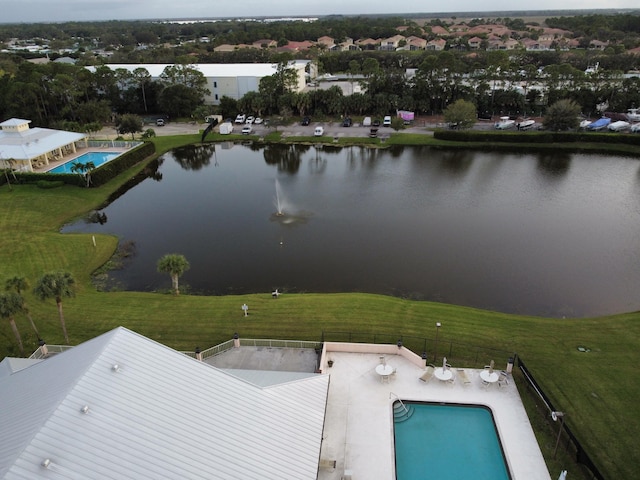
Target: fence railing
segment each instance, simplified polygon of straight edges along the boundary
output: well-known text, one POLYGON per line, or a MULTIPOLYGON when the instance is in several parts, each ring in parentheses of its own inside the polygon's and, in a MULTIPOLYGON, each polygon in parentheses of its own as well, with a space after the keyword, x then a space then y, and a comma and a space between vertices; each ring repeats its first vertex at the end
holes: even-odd
MULTIPOLYGON (((305 341, 295 340, 260 339, 250 339, 242 338, 240 340, 241 346, 258 347, 287 348, 306 348, 313 349, 322 348, 322 342, 305 341)), ((202 360, 218 355, 234 347, 234 340, 231 340, 199 352, 201 356, 202 360)), ((193 358, 197 355, 195 351, 182 351, 182 353, 193 358)))
MULTIPOLYGON (((564 438, 565 449, 574 453, 576 462, 587 468, 591 473, 594 479, 601 480, 605 479, 570 428, 562 421, 559 428, 556 450, 562 438, 564 438)), ((547 410, 546 415, 547 419, 551 419, 551 414, 558 411, 549 398, 542 389, 524 363, 518 356, 516 365, 522 373, 527 385, 533 393, 544 405, 547 410)))
POLYGON ((27 358, 32 359, 42 359, 47 357, 53 354, 60 353, 74 347, 67 345, 46 345, 44 346, 40 346, 27 358))
POLYGON ((114 148, 132 148, 144 143, 139 141, 132 141, 110 140, 105 140, 101 141, 93 140, 87 140, 86 143, 87 147, 94 148, 103 148, 107 147, 114 148))
POLYGON ((427 363, 438 363, 442 361, 442 357, 447 357, 448 363, 461 367, 474 368, 482 368, 492 360, 496 362, 496 368, 504 369, 510 358, 514 358, 514 352, 482 346, 475 346, 435 337, 421 337, 415 336, 349 332, 339 332, 323 331, 322 341, 357 343, 394 344, 401 342, 403 346, 418 354, 426 357, 427 363))

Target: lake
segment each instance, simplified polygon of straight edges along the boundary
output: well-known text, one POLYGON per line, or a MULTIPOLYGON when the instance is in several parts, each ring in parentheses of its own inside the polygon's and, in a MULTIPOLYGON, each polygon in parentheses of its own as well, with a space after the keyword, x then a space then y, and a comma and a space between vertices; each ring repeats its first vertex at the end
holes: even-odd
POLYGON ((479 152, 411 147, 383 149, 294 146, 260 146, 223 144, 181 148, 165 155, 149 170, 147 178, 136 180, 100 211, 101 222, 81 221, 65 227, 62 231, 109 233, 135 245, 135 255, 111 275, 113 288, 146 291, 171 288, 169 275, 156 272, 156 261, 166 253, 182 253, 192 264, 180 281, 192 293, 223 295, 260 292, 367 292, 457 304, 504 312, 555 317, 586 317, 640 309, 640 164, 636 159, 579 154, 479 152))

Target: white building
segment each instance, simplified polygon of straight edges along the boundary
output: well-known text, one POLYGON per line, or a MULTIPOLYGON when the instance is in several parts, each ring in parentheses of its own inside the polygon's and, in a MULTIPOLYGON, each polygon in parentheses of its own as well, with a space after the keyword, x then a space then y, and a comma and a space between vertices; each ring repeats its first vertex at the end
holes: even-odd
POLYGON ((76 142, 86 140, 86 134, 43 128, 29 128, 30 120, 13 118, 0 123, 0 168, 12 168, 18 171, 32 172, 35 167, 47 165, 52 161, 61 159, 68 154, 76 153, 76 142))
POLYGON ((274 377, 262 372, 260 385, 241 375, 213 367, 121 327, 44 360, 6 359, 0 362, 0 480, 23 479, 176 479, 313 480, 317 477, 329 381, 328 375, 279 372, 274 377))
MULTIPOLYGON (((253 91, 258 91, 260 80, 275 73, 278 65, 270 63, 242 63, 240 64, 192 64, 188 66, 201 72, 207 80, 206 87, 210 93, 205 96, 204 104, 218 105, 223 96, 238 100, 247 93, 253 91)), ((174 65, 170 64, 105 64, 105 66, 113 70, 124 69, 132 72, 140 67, 148 71, 153 80, 159 79, 165 68, 174 65)), ((305 68, 309 61, 296 61, 291 63, 289 68, 295 69, 297 76, 297 83, 295 91, 300 92, 305 88, 305 68)), ((86 67, 94 72, 96 67, 86 67)))

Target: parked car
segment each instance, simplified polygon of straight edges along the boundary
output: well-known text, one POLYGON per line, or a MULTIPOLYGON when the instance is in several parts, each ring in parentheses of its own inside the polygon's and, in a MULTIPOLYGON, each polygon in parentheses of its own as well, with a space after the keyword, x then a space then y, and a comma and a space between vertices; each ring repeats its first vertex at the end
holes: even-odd
POLYGON ((252 122, 255 124, 261 124, 263 123, 263 119, 260 117, 256 117, 254 121, 252 122))
POLYGON ((346 117, 343 121, 342 126, 345 127, 351 127, 352 125, 352 120, 350 117, 346 117))
POLYGON ((307 126, 309 125, 311 120, 310 117, 306 116, 302 119, 301 124, 303 126, 307 126))
POLYGON ((381 122, 380 121, 380 120, 376 118, 376 119, 373 120, 372 125, 374 127, 379 127, 381 122))
POLYGON ((156 121, 156 126, 163 127, 161 126, 165 126, 165 120, 161 118, 158 118, 156 121))
POLYGON ((235 123, 240 124, 244 123, 246 119, 246 115, 242 114, 238 114, 235 120, 235 123))
POLYGON ((241 133, 247 135, 252 133, 252 127, 250 124, 246 124, 242 129, 241 133))
POLYGON ((317 136, 323 136, 324 134, 324 128, 321 126, 317 126, 314 131, 314 135, 317 136))
POLYGON ((371 117, 364 117, 362 124, 362 126, 366 127, 370 127, 372 122, 371 117))
POLYGON ((371 138, 376 138, 377 136, 378 131, 378 127, 373 127, 369 129, 371 130, 370 131, 369 136, 371 138))
POLYGON ((255 119, 253 116, 248 116, 245 121, 246 124, 253 124, 253 123, 255 119))
POLYGON ((385 116, 383 120, 383 126, 388 127, 392 126, 391 125, 391 116, 385 116))

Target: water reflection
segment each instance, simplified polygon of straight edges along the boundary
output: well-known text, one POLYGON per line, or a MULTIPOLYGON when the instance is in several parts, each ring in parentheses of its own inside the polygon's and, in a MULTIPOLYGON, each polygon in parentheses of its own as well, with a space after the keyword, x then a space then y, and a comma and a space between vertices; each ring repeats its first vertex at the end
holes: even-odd
POLYGON ((292 174, 297 173, 300 167, 302 155, 309 150, 310 146, 296 145, 280 145, 272 144, 264 147, 263 152, 264 160, 267 165, 274 165, 278 167, 278 170, 292 174))
POLYGON ((185 170, 190 170, 197 171, 207 166, 211 163, 211 159, 216 157, 215 144, 213 143, 208 143, 195 146, 185 146, 174 149, 172 153, 175 161, 185 170))
POLYGON ((545 174, 551 178, 564 176, 568 173, 571 163, 571 154, 564 152, 558 152, 554 153, 548 152, 538 153, 537 165, 538 169, 541 173, 545 174))
POLYGON ((640 222, 638 160, 590 155, 546 156, 496 152, 444 151, 427 148, 379 149, 274 145, 261 149, 228 144, 209 151, 209 160, 201 146, 166 154, 139 176, 112 197, 112 203, 98 213, 109 218, 107 224, 78 222, 63 231, 110 233, 138 245, 136 256, 122 270, 109 274, 120 289, 149 290, 168 288, 166 276, 156 273, 155 263, 165 252, 180 251, 192 262, 192 269, 183 276, 191 292, 214 294, 281 291, 292 292, 326 292, 365 291, 472 306, 498 311, 549 316, 588 316, 640 309, 640 222), (284 200, 281 215, 276 215, 274 180, 279 180, 284 200))

